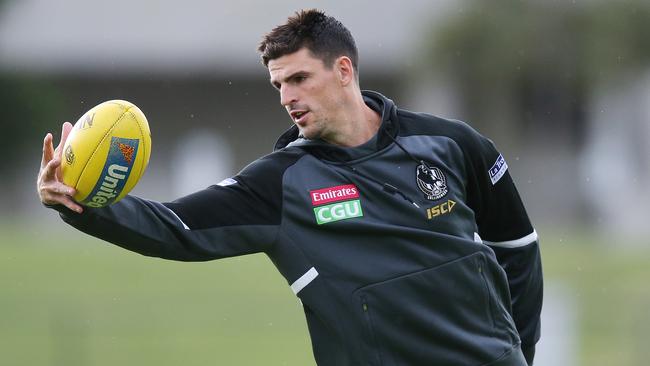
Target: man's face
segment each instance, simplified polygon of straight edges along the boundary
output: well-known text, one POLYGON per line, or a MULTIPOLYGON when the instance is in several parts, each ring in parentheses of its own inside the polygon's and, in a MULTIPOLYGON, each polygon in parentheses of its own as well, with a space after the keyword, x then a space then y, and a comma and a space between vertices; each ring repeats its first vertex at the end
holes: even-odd
POLYGON ((298 51, 269 61, 268 66, 270 74, 270 80, 274 87, 280 91, 281 104, 285 107, 291 118, 305 138, 312 139, 321 138, 329 141, 338 131, 337 125, 343 123, 344 119, 339 116, 343 109, 344 95, 336 67, 327 68, 321 60, 312 56, 308 49, 303 48, 298 51))

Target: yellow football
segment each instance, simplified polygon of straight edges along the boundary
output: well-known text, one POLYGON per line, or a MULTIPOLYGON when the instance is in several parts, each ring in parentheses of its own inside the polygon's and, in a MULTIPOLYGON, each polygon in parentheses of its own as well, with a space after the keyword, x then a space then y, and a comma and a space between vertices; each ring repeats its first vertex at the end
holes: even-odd
POLYGON ((148 122, 142 111, 132 103, 121 100, 110 100, 102 103, 89 110, 77 121, 69 135, 63 149, 62 166, 62 177, 65 184, 76 189, 75 200, 83 205, 93 207, 103 207, 119 201, 132 190, 144 173, 149 161, 151 150, 151 138, 148 122))

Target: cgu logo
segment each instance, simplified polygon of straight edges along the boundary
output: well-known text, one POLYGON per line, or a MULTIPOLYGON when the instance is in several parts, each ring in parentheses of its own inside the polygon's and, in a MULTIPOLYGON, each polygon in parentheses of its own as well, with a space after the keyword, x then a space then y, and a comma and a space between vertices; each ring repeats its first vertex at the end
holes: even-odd
POLYGON ((101 207, 113 201, 115 197, 119 194, 117 188, 120 182, 126 179, 129 168, 127 167, 116 164, 111 164, 107 170, 107 175, 105 175, 100 187, 92 197, 86 204, 91 207, 101 207))
POLYGON ((320 225, 346 219, 364 216, 361 207, 360 200, 352 200, 350 201, 343 202, 317 207, 313 209, 316 217, 317 223, 320 225))

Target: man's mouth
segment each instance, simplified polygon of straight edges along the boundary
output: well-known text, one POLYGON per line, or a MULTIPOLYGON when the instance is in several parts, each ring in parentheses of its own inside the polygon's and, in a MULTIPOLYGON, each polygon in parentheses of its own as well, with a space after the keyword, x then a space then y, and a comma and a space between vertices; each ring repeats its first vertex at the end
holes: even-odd
POLYGON ((305 122, 306 117, 309 112, 305 110, 295 110, 291 112, 290 111, 290 115, 293 120, 296 124, 301 124, 305 122))

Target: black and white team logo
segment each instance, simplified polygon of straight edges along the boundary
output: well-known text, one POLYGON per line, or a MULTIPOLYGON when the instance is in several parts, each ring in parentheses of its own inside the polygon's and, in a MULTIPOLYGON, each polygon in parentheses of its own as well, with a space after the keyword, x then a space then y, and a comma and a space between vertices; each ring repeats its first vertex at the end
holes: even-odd
POLYGON ((442 171, 436 167, 428 167, 420 163, 416 170, 416 177, 418 186, 428 200, 437 200, 443 197, 448 193, 448 189, 445 177, 442 171))

